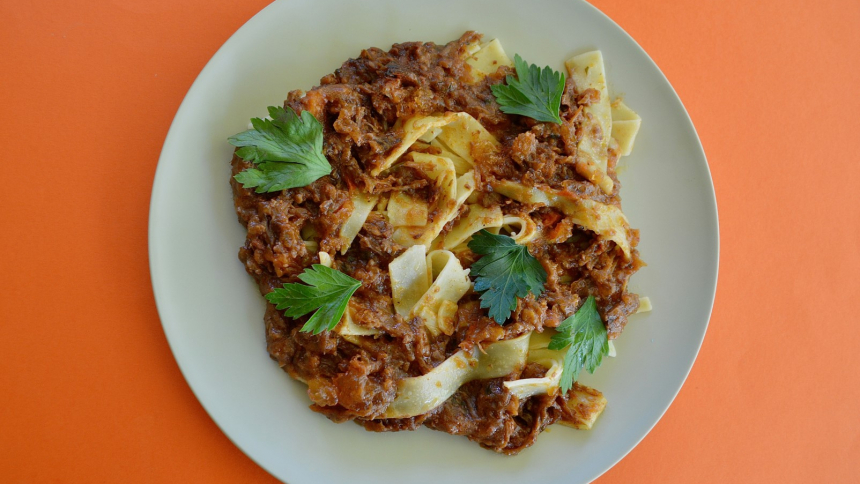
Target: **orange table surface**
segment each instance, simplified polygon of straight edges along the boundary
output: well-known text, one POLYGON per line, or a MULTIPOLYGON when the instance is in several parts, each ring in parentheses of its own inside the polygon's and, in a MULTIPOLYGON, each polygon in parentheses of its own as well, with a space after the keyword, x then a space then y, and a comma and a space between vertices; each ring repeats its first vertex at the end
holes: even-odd
MULTIPOLYGON (((155 307, 148 270, 147 229, 150 193, 160 149, 181 100, 206 62, 232 33, 267 4, 268 0, 118 0, 95 2, 5 0, 0 5, 0 88, 0 136, 4 157, 0 217, 0 482, 162 482, 267 483, 276 481, 235 447, 210 419, 187 386, 168 347, 155 307)), ((721 227, 721 264, 715 307, 701 353, 677 399, 651 433, 628 456, 599 479, 598 483, 753 482, 860 482, 860 195, 860 34, 860 1, 597 0, 592 2, 632 35, 663 70, 689 111, 704 145, 716 188, 721 227)))

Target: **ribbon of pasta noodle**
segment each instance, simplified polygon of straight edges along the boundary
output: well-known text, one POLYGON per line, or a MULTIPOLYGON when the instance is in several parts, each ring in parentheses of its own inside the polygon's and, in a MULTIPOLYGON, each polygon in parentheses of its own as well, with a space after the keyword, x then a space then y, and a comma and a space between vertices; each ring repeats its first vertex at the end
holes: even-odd
POLYGON ((613 241, 621 248, 628 260, 631 256, 629 224, 621 209, 615 206, 604 204, 588 199, 573 198, 564 192, 545 188, 527 187, 519 183, 508 181, 502 181, 494 187, 496 191, 508 197, 521 202, 549 206, 557 208, 579 225, 598 234, 602 238, 613 241))
POLYGON ((599 99, 583 108, 582 135, 577 145, 577 159, 576 168, 578 173, 600 186, 603 191, 608 194, 613 191, 614 183, 607 173, 609 141, 612 130, 612 118, 603 58, 600 51, 592 51, 571 58, 565 63, 569 74, 580 92, 589 89, 595 89, 599 94, 599 99))
POLYGON ((464 384, 472 380, 494 378, 507 375, 522 368, 526 361, 528 351, 529 333, 514 339, 492 343, 486 346, 483 352, 477 347, 470 352, 460 350, 425 375, 399 380, 395 398, 384 413, 383 418, 403 418, 423 414, 442 404, 464 384))
MULTIPOLYGON (((393 236, 395 242, 403 246, 409 247, 415 245, 429 245, 438 235, 442 231, 443 227, 457 215, 459 208, 465 201, 475 188, 474 173, 471 171, 457 178, 452 161, 445 157, 416 152, 412 154, 413 162, 434 181, 434 187, 437 192, 433 206, 428 209, 430 215, 426 223, 419 225, 407 225, 396 227, 393 236)), ((390 218, 401 211, 409 211, 409 208, 395 205, 394 211, 389 200, 388 214, 390 218)))
POLYGON ((377 203, 379 197, 355 190, 350 193, 354 209, 340 230, 341 254, 345 254, 354 239, 360 231, 371 211, 377 203))
POLYGON ((468 276, 469 270, 463 269, 458 259, 449 251, 439 250, 430 252, 425 258, 425 245, 415 245, 389 263, 389 270, 395 311, 405 318, 421 317, 428 331, 435 336, 441 332, 452 334, 454 317, 459 299, 470 289, 471 282, 468 276))

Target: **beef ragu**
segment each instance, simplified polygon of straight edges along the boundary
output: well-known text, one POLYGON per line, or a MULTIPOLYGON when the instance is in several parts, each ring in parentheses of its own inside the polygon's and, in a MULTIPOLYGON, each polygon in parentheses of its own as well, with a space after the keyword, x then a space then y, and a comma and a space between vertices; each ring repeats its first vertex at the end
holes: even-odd
MULTIPOLYGON (((629 278, 643 265, 637 253, 638 231, 624 227, 620 247, 616 225, 608 228, 604 214, 582 215, 583 209, 594 206, 620 214, 619 184, 614 167, 624 147, 596 122, 597 104, 606 93, 566 78, 556 124, 503 112, 491 88, 516 73, 510 62, 494 62, 488 69, 477 51, 482 36, 468 32, 446 45, 412 42, 395 45, 388 51, 370 47, 321 80, 317 88, 289 93, 283 107, 312 114, 322 125, 323 153, 332 167, 331 173, 301 187, 260 194, 231 178, 237 216, 248 232, 238 256, 265 296, 287 283, 300 283, 298 276, 313 264, 326 264, 362 283, 349 300, 350 324, 363 330, 357 333, 335 329, 314 334, 300 331, 310 315, 289 319, 270 302, 264 315, 268 353, 290 376, 307 384, 311 408, 336 422, 351 420, 373 431, 412 430, 422 426, 466 437, 493 451, 513 455, 533 444, 541 430, 556 422, 588 429, 606 403, 599 391, 574 383, 568 392, 551 385, 548 390, 516 394, 504 382, 548 378, 551 367, 525 358, 504 376, 473 379, 455 387, 445 400, 420 414, 392 417, 391 407, 404 380, 426 375, 457 354, 479 355, 492 345, 525 336, 550 335, 592 295, 609 340, 619 337, 640 298, 626 289, 629 278), (472 287, 451 304, 432 332, 422 315, 396 311, 390 264, 407 252, 409 240, 391 220, 396 196, 420 209, 413 215, 428 225, 440 224, 426 251, 435 250, 472 213, 498 213, 505 221, 517 220, 518 226, 497 225, 491 231, 512 234, 541 265, 546 274, 543 293, 518 298, 509 318, 500 324, 481 303, 481 294, 472 287), (468 144, 469 198, 453 207, 420 155, 447 155, 446 145, 427 141, 425 136, 405 146, 407 119, 465 112, 499 143, 487 143, 473 137, 468 144), (357 207, 357 193, 366 194, 372 205, 357 234, 347 241, 342 231, 357 207), (586 152, 602 142, 604 168, 599 172, 586 152), (402 144, 406 151, 395 160, 385 160, 402 144), (532 232, 528 240, 514 236, 527 228, 532 232)), ((447 248, 465 272, 481 258, 464 242, 447 248)), ((232 175, 254 167, 254 163, 233 155, 232 175)))

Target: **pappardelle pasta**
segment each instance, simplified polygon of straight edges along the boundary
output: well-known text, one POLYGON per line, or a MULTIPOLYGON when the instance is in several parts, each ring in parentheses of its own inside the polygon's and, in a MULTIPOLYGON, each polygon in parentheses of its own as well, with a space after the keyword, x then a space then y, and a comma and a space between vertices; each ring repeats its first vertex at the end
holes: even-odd
POLYGON ((616 167, 619 158, 630 154, 642 120, 619 99, 611 99, 601 52, 593 50, 568 59, 563 72, 528 64, 519 57, 509 58, 498 40, 484 42, 480 34, 470 32, 445 45, 413 42, 363 50, 309 91, 291 91, 283 107, 270 107, 268 118, 252 120, 252 128, 229 139, 235 147, 232 184, 237 215, 249 233, 238 255, 268 301, 265 318, 267 346, 271 357, 293 377, 307 384, 311 408, 337 422, 352 420, 372 431, 412 430, 422 426, 463 436, 499 453, 515 454, 534 443, 539 433, 552 423, 590 430, 607 403, 602 393, 576 382, 582 368, 593 372, 604 356, 615 356, 612 341, 620 335, 631 313, 650 309, 650 301, 627 290, 628 279, 643 265, 636 249, 639 237, 621 210, 616 167))

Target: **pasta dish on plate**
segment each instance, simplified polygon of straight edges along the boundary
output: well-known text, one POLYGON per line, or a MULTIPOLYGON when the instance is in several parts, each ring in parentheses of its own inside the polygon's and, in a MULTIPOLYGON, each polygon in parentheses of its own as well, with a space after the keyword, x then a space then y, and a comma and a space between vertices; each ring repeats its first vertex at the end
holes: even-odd
POLYGON ((416 42, 396 44, 388 51, 370 47, 321 80, 318 88, 290 91, 283 106, 270 107, 268 118, 254 118, 248 130, 233 136, 232 185, 237 218, 248 230, 239 257, 267 300, 265 325, 268 353, 292 377, 306 384, 311 409, 338 423, 351 420, 373 431, 412 430, 422 426, 466 437, 495 452, 516 455, 552 423, 590 430, 607 403, 601 392, 576 382, 582 369, 593 372, 605 356, 614 356, 613 340, 620 336, 631 314, 650 309, 650 302, 627 290, 628 280, 643 265, 637 250, 639 235, 622 212, 616 168, 618 159, 630 153, 641 119, 619 99, 610 98, 601 52, 587 52, 568 59, 563 72, 531 65, 516 55, 512 61, 497 40, 483 43, 481 34, 470 32, 445 45, 416 42))

